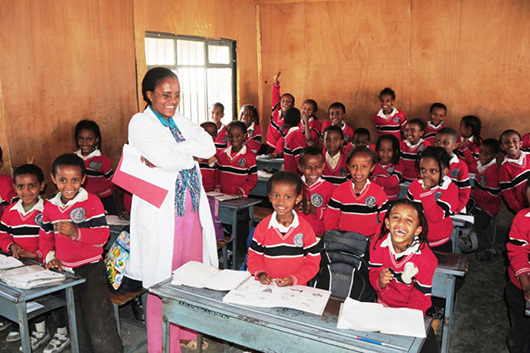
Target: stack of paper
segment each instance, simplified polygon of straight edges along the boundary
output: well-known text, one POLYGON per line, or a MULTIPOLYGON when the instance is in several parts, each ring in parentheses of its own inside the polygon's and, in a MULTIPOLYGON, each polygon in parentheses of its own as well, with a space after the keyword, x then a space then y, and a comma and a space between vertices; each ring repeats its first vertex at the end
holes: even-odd
POLYGON ((206 195, 209 196, 213 197, 219 201, 225 201, 239 198, 239 196, 235 195, 226 194, 209 191, 211 192, 207 192, 206 195))
POLYGON ((224 270, 220 270, 202 263, 194 261, 191 261, 183 265, 173 272, 171 285, 185 285, 197 288, 206 288, 221 291, 229 291, 239 286, 244 281, 250 277, 250 273, 246 271, 224 270))
POLYGON ((404 308, 390 308, 378 303, 366 303, 347 298, 341 307, 339 315, 337 327, 343 329, 350 329, 362 331, 379 331, 386 334, 392 334, 425 338, 426 334, 423 315, 422 311, 414 309, 404 308))
POLYGON ((63 274, 48 270, 38 265, 33 265, 31 266, 26 266, 0 272, 0 279, 4 281, 8 285, 16 288, 25 289, 29 289, 44 286, 50 286, 61 282, 65 280, 65 275, 63 274))
POLYGON ((23 263, 17 259, 11 256, 7 256, 3 255, 0 254, 0 270, 4 270, 17 267, 23 266, 23 263))
POLYGON ((331 292, 311 287, 297 285, 286 287, 279 287, 275 284, 267 285, 263 285, 258 281, 253 278, 250 278, 237 288, 231 291, 223 298, 223 302, 243 305, 272 308, 273 307, 283 307, 295 309, 311 313, 318 315, 322 315, 331 294, 331 292))

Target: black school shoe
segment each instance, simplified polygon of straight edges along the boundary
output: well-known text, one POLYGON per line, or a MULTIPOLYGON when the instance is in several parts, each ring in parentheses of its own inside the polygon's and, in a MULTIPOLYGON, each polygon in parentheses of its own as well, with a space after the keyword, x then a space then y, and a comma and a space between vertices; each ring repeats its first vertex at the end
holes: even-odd
POLYGON ((135 298, 134 298, 131 304, 131 306, 135 319, 140 322, 145 323, 145 318, 143 306, 142 302, 141 297, 137 297, 135 298))

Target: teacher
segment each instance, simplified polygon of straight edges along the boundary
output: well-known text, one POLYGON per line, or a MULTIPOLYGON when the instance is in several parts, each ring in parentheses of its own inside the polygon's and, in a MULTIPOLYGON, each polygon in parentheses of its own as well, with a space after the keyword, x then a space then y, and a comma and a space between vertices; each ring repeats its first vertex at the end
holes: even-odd
MULTIPOLYGON (((203 188, 198 165, 194 157, 207 159, 215 154, 215 148, 211 136, 200 127, 176 111, 180 101, 181 92, 178 77, 171 70, 159 67, 148 70, 142 82, 142 94, 147 106, 143 113, 134 114, 129 124, 128 135, 129 144, 140 153, 145 164, 152 168, 158 168, 171 175, 172 184, 166 186, 169 191, 162 205, 158 208, 134 195, 132 201, 130 235, 131 239, 130 257, 125 275, 143 282, 143 287, 147 288, 170 277, 172 271, 189 261, 200 261, 218 268, 216 240, 209 205, 203 188)), ((157 353, 162 351, 162 300, 154 295, 148 294, 146 313, 146 321, 148 341, 148 351, 157 353)), ((196 342, 195 332, 170 325, 171 352, 180 351, 179 338, 183 344, 196 342)))

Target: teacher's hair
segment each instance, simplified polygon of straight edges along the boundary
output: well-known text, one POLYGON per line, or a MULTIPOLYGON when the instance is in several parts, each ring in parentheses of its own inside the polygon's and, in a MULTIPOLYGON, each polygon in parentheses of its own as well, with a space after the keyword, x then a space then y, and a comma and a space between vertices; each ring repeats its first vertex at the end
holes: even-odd
POLYGON ((173 77, 178 79, 177 75, 172 71, 166 68, 161 67, 157 67, 149 70, 144 77, 142 81, 142 93, 144 101, 149 105, 151 105, 151 102, 147 96, 147 91, 154 91, 159 82, 169 77, 173 77))

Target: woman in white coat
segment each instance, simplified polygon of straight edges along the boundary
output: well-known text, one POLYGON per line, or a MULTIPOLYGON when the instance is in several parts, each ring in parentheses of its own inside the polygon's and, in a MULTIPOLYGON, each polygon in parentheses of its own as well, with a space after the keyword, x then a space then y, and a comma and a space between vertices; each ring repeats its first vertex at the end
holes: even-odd
MULTIPOLYGON (((129 277, 142 281, 145 288, 170 277, 172 271, 188 261, 200 261, 218 267, 216 242, 211 214, 200 177, 200 172, 194 157, 207 159, 215 154, 215 147, 210 136, 203 129, 176 112, 180 99, 180 84, 176 75, 170 70, 163 68, 153 68, 147 72, 142 82, 142 93, 148 107, 141 113, 134 115, 129 124, 129 144, 139 152, 143 160, 149 167, 158 168, 173 175, 168 193, 160 209, 133 195, 131 214, 131 237, 130 258, 126 273, 129 277)), ((149 353, 162 351, 162 304, 160 298, 149 293, 146 310, 146 319, 149 353)), ((195 333, 172 325, 170 332, 172 352, 180 352, 179 338, 184 344, 196 339, 195 333)))

